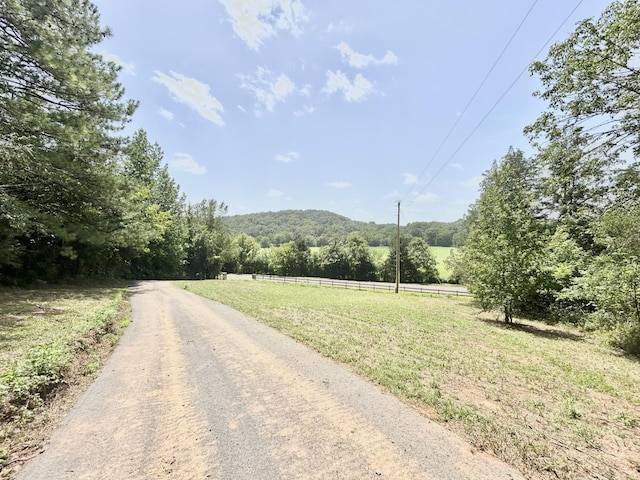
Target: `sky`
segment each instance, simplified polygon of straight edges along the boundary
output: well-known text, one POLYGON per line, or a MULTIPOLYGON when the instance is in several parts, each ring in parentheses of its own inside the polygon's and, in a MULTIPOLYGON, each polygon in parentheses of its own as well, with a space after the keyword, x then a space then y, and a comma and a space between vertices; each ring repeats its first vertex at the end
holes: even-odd
POLYGON ((95 0, 103 26, 109 26, 113 35, 93 49, 122 67, 118 77, 128 96, 141 102, 124 134, 143 128, 164 153, 164 161, 190 203, 212 198, 228 205, 230 215, 293 209, 326 209, 355 220, 395 224, 400 201, 401 223, 458 220, 478 197, 482 175, 512 147, 533 152, 522 131, 544 111, 546 104, 531 94, 542 86, 526 69, 534 59, 544 59, 549 45, 567 37, 582 18, 598 17, 610 1, 598 0, 321 0, 95 0))

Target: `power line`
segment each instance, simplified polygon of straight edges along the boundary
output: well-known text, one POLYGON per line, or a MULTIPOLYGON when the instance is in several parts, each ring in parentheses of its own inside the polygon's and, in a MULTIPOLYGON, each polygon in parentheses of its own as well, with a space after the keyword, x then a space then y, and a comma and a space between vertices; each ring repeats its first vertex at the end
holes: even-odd
POLYGON ((532 59, 519 74, 516 78, 494 104, 491 108, 476 125, 454 152, 439 169, 418 193, 417 197, 424 192, 428 186, 430 186, 437 177, 479 128, 503 99, 520 79, 524 73, 528 70, 529 66, 547 46, 564 25, 580 6, 584 0, 580 0, 577 4, 560 25, 533 57, 532 59))
MULTIPOLYGON (((429 161, 419 175, 418 180, 423 176, 447 141, 470 106, 503 56, 506 51, 527 19, 538 1, 539 0, 534 0, 534 1, 504 47, 483 79, 467 103, 462 112, 458 117, 446 135, 429 161)), ((413 184, 402 199, 406 199, 413 189, 413 184)))

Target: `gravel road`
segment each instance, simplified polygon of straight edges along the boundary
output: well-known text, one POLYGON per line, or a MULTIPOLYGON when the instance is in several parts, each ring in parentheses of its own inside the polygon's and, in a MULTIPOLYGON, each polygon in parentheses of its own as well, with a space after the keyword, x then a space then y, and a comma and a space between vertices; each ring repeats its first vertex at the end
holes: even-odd
POLYGON ((353 374, 285 336, 229 308, 180 289, 167 282, 143 282, 132 290, 133 321, 104 369, 49 440, 43 453, 26 464, 17 479, 237 479, 521 479, 521 474, 492 457, 474 451, 459 438, 353 374))

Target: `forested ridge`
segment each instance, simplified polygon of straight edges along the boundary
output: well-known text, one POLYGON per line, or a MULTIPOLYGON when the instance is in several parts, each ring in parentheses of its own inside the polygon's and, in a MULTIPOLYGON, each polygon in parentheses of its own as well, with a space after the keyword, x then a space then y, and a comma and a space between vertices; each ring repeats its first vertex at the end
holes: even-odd
MULTIPOLYGON (((224 222, 233 233, 244 233, 256 239, 262 247, 275 246, 299 239, 304 239, 309 246, 326 246, 336 237, 343 237, 356 233, 361 235, 370 246, 388 246, 395 243, 396 225, 356 221, 329 211, 319 210, 284 210, 275 212, 267 212, 228 216, 224 218, 224 222)), ((455 222, 415 222, 401 227, 402 232, 424 240, 431 246, 455 246, 462 236, 465 227, 463 219, 455 222)))
MULTIPOLYGON (((126 99, 118 78, 119 67, 92 51, 111 32, 100 26, 98 9, 87 0, 4 0, 0 6, 0 283, 12 285, 85 278, 210 278, 221 271, 266 272, 290 275, 318 275, 359 279, 389 279, 394 272, 395 248, 390 248, 387 260, 375 259, 368 246, 393 244, 394 226, 357 222, 323 211, 269 213, 225 218, 227 205, 212 198, 190 205, 168 172, 161 148, 141 129, 129 136, 121 135, 138 104, 126 99), (321 246, 319 252, 311 252, 309 246, 321 246)), ((455 277, 469 286, 482 308, 501 310, 508 323, 518 314, 571 322, 605 333, 614 345, 640 353, 640 72, 637 59, 640 46, 640 0, 614 1, 597 19, 584 19, 567 39, 552 46, 546 58, 531 65, 531 73, 542 81, 538 95, 548 106, 536 121, 524 129, 535 151, 530 157, 509 147, 505 138, 505 154, 485 173, 480 196, 463 220, 449 224, 422 222, 407 225, 400 240, 402 281, 424 282, 438 280, 428 245, 461 246, 449 263, 455 277)))

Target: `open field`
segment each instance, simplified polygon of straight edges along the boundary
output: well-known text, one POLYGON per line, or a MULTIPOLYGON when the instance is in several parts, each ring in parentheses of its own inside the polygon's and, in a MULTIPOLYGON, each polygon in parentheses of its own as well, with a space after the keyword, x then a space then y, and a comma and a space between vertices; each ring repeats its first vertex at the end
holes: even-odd
POLYGON ((52 426, 52 420, 63 414, 71 405, 76 396, 92 379, 115 344, 128 320, 126 289, 110 286, 106 287, 50 287, 26 290, 18 289, 0 289, 0 477, 10 475, 13 466, 33 454, 46 437, 52 426))
POLYGON ((468 299, 350 290, 308 285, 245 281, 177 282, 182 287, 229 305, 250 315, 345 365, 403 400, 425 415, 447 425, 462 435, 478 449, 491 452, 522 471, 528 478, 563 479, 603 478, 610 479, 640 479, 640 361, 603 347, 577 330, 519 320, 514 326, 496 320, 498 315, 480 313, 468 299))

